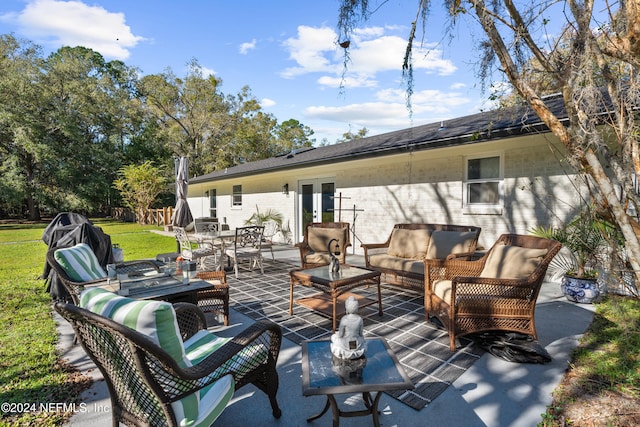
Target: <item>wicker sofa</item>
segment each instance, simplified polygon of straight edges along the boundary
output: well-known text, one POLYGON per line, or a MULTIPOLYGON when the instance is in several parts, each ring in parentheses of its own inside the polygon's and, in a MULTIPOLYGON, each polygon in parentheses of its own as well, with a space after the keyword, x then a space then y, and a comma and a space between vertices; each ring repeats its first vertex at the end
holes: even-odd
POLYGON ((381 282, 420 293, 424 293, 424 266, 423 259, 443 259, 453 256, 463 258, 471 256, 475 251, 481 228, 472 226, 441 224, 411 223, 396 224, 385 243, 370 243, 361 245, 364 250, 366 267, 381 272, 381 282))

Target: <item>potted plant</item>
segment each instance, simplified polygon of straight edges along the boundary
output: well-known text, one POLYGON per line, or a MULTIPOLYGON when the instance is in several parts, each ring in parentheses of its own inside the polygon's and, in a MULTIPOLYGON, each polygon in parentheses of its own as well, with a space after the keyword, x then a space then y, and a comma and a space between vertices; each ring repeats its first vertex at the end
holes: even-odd
POLYGON ((288 234, 290 231, 287 227, 283 227, 284 218, 282 214, 276 210, 272 209, 269 209, 263 212, 262 213, 257 205, 256 208, 256 212, 254 212, 250 218, 245 221, 245 225, 266 225, 266 223, 271 222, 275 224, 275 226, 271 232, 273 235, 267 237, 272 238, 276 233, 281 233, 285 241, 288 241, 288 234))
POLYGON ((608 238, 614 234, 615 229, 613 225, 595 215, 592 209, 585 207, 562 228, 540 227, 535 228, 530 232, 536 236, 554 239, 562 243, 567 249, 568 258, 560 256, 555 258, 551 269, 562 274, 561 287, 564 294, 568 300, 581 303, 591 303, 600 296, 601 290, 598 284, 598 267, 602 265, 605 257, 608 252, 608 238))

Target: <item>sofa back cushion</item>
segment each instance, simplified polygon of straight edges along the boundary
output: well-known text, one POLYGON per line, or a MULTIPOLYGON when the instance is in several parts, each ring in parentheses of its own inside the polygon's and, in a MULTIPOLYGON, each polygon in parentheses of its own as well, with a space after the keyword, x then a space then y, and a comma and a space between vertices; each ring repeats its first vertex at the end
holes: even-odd
POLYGON ((59 249, 55 251, 54 258, 63 269, 70 279, 77 282, 85 282, 99 279, 106 278, 107 274, 101 266, 91 247, 85 243, 80 243, 72 247, 59 249))
POLYGON ((547 253, 547 249, 537 249, 506 245, 496 245, 487 256, 484 267, 479 277, 507 279, 522 279, 526 278, 535 270, 547 253))
POLYGON ((435 230, 432 234, 426 254, 426 259, 444 259, 450 254, 468 253, 474 250, 477 239, 478 233, 474 231, 465 232, 455 231, 435 230))
POLYGON ((414 229, 394 228, 390 239, 389 246, 387 250, 387 254, 396 257, 414 259, 424 259, 429 243, 432 231, 429 229, 414 229))
MULTIPOLYGON (((347 228, 334 228, 308 227, 308 246, 315 252, 327 252, 327 246, 330 240, 337 238, 341 253, 345 251, 345 243, 347 239, 347 228)), ((334 249, 334 245, 332 244, 331 248, 334 249)))

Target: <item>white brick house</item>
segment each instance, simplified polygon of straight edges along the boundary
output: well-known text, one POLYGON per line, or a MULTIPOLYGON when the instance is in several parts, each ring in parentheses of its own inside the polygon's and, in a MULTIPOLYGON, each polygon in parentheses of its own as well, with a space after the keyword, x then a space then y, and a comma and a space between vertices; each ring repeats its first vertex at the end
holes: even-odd
MULTIPOLYGON (((488 247, 504 232, 525 234, 535 225, 560 224, 579 206, 578 181, 567 163, 561 161, 564 148, 529 109, 493 111, 370 137, 340 144, 302 150, 273 158, 244 164, 190 179, 188 202, 194 217, 213 216, 233 227, 242 225, 258 208, 262 211, 274 209, 283 214, 291 229, 293 242, 300 241, 305 221, 340 220, 354 224, 353 250, 361 254, 360 243, 385 241, 395 223, 411 222, 444 223, 481 226, 480 245, 488 247)), ((552 107, 562 108, 561 100, 552 98, 547 101, 552 107)))

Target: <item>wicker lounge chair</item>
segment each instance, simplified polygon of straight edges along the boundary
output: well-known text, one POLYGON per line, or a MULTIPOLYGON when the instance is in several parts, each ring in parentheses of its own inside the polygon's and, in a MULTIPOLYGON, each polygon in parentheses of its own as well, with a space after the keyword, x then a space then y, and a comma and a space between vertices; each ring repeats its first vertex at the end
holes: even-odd
MULTIPOLYGON (((48 264, 56 274, 57 278, 63 285, 69 294, 70 300, 65 300, 77 305, 79 301, 79 295, 86 286, 96 285, 106 283, 107 277, 106 272, 100 270, 101 268, 89 276, 85 276, 87 280, 79 280, 82 276, 68 267, 66 268, 61 265, 56 257, 55 253, 59 250, 68 248, 53 248, 48 251, 46 256, 48 264), (70 277, 75 275, 75 278, 70 277)), ((146 272, 160 272, 160 267, 155 262, 146 260, 139 260, 120 263, 116 264, 116 272, 119 274, 124 273, 131 274, 143 274, 146 272)), ((93 252, 86 244, 79 244, 73 247, 80 247, 80 245, 84 245, 84 249, 92 252, 86 254, 89 258, 93 252)), ((97 259, 94 254, 95 261, 92 262, 97 264, 97 259)))
POLYGON ((537 339, 534 316, 536 301, 549 264, 562 246, 558 241, 529 236, 510 234, 503 234, 481 259, 473 261, 450 259, 424 259, 425 277, 425 309, 427 317, 437 317, 447 329, 449 334, 451 351, 455 351, 457 337, 473 333, 493 330, 517 332, 530 335, 537 339))
POLYGON ((328 265, 330 261, 330 256, 327 247, 331 239, 337 239, 339 254, 336 255, 341 265, 346 263, 347 248, 351 246, 350 240, 349 223, 345 222, 324 222, 322 223, 308 223, 305 228, 303 241, 294 246, 299 247, 302 268, 310 268, 328 265))
POLYGON ((83 293, 80 300, 87 309, 60 302, 54 304, 55 310, 71 323, 84 349, 103 374, 110 393, 113 425, 178 425, 186 422, 195 425, 210 425, 222 411, 236 390, 251 382, 268 395, 274 417, 278 418, 282 415, 276 399, 278 384, 276 364, 280 349, 282 333, 279 326, 271 322, 257 322, 232 339, 219 338, 204 329, 204 314, 195 306, 187 303, 171 304, 158 301, 139 301, 118 296, 100 289, 92 289, 83 293), (145 304, 145 310, 138 308, 139 304, 145 304), (131 329, 133 322, 138 330, 131 329), (141 315, 149 318, 140 320, 141 315))

